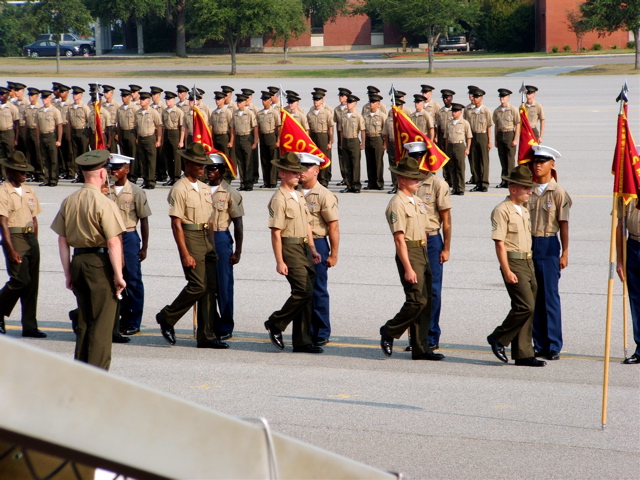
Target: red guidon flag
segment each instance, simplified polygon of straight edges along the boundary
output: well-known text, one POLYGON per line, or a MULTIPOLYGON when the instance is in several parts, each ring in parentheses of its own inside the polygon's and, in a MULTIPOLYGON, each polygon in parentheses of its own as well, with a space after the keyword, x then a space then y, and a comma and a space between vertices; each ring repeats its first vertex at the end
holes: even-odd
POLYGON ((534 156, 533 146, 538 144, 532 128, 529 122, 525 104, 523 102, 519 110, 521 122, 521 126, 518 150, 518 164, 523 164, 531 161, 534 156))
POLYGON ((287 152, 302 153, 308 153, 316 156, 322 159, 322 163, 319 168, 322 169, 329 167, 331 163, 330 159, 319 149, 307 134, 305 130, 295 119, 289 112, 281 108, 281 125, 279 142, 281 155, 287 152))
POLYGON ((95 134, 94 143, 96 149, 106 149, 103 130, 102 128, 101 109, 100 101, 98 100, 94 102, 94 112, 95 134))
POLYGON ((425 142, 427 149, 427 153, 421 158, 419 169, 428 172, 436 172, 441 168, 449 161, 449 157, 432 142, 427 135, 420 131, 406 114, 397 106, 393 105, 392 110, 394 129, 395 151, 396 163, 405 155, 406 151, 402 145, 411 142, 425 142))
POLYGON ((227 165, 234 178, 237 178, 238 173, 235 163, 224 153, 215 149, 210 130, 205 121, 201 111, 194 105, 193 108, 193 141, 202 144, 206 153, 209 154, 219 154, 224 158, 227 165))
POLYGON ((623 110, 618 119, 617 138, 612 167, 612 173, 614 176, 614 186, 613 191, 615 196, 622 197, 626 205, 633 198, 639 198, 638 192, 640 187, 640 160, 636 146, 629 128, 627 114, 627 105, 625 101, 623 110))

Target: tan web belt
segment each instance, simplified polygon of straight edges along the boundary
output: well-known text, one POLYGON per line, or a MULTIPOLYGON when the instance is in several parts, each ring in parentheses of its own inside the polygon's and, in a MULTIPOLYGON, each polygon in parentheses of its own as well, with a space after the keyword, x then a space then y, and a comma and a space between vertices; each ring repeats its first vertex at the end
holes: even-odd
POLYGON ((282 237, 282 244, 285 245, 290 245, 307 244, 308 242, 308 238, 306 237, 282 237))
POLYGON ((518 259, 522 260, 531 259, 532 257, 532 252, 507 252, 507 257, 510 259, 518 259))
POLYGON ((208 230, 209 228, 209 224, 207 223, 191 224, 187 224, 183 223, 182 226, 183 230, 188 231, 197 231, 208 230))
POLYGON ((424 240, 405 240, 406 246, 409 247, 422 247, 426 246, 426 240, 422 239, 424 240))

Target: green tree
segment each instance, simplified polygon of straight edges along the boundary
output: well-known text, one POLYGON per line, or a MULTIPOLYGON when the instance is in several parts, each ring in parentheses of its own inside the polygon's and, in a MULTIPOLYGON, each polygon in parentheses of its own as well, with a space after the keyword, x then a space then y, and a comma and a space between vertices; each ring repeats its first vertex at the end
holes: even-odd
POLYGON ((339 14, 348 13, 350 6, 348 0, 302 0, 303 9, 307 18, 314 17, 314 23, 323 25, 328 22, 334 20, 339 14))
POLYGON ((444 32, 450 27, 456 26, 463 21, 470 25, 474 24, 478 12, 476 3, 468 0, 368 0, 362 9, 354 9, 354 13, 369 13, 375 11, 379 13, 385 23, 390 23, 397 27, 402 33, 418 36, 426 36, 429 48, 429 73, 434 73, 434 48, 439 35, 444 32))
POLYGON ((300 35, 308 30, 308 25, 305 19, 303 8, 303 2, 300 0, 279 0, 274 6, 278 10, 273 12, 269 17, 268 31, 275 43, 282 41, 284 53, 284 61, 287 62, 288 45, 289 41, 294 38, 299 38, 300 35))
POLYGON ((533 0, 482 0, 480 20, 478 25, 477 34, 481 44, 486 50, 509 52, 518 52, 533 51, 535 47, 535 9, 533 0))
POLYGON ((33 17, 33 5, 23 5, 19 6, 11 5, 5 5, 0 2, 0 56, 19 56, 22 52, 21 47, 32 43, 37 34, 40 33, 39 27, 33 17))
POLYGON ((581 14, 579 10, 567 10, 566 15, 566 23, 569 30, 574 33, 576 37, 577 47, 576 51, 578 52, 582 51, 582 40, 585 34, 589 31, 584 22, 581 14))
POLYGON ((635 40, 635 69, 640 69, 640 51, 637 46, 640 42, 640 1, 636 0, 628 0, 624 2, 617 0, 588 0, 580 6, 583 19, 588 30, 594 30, 598 32, 601 37, 621 29, 632 32, 635 40))
POLYGON ((208 40, 223 40, 229 48, 231 56, 231 74, 235 76, 237 68, 237 43, 252 36, 262 35, 268 31, 270 22, 269 18, 273 11, 273 2, 266 0, 193 0, 191 12, 197 12, 197 14, 192 14, 188 24, 191 37, 189 45, 199 46, 208 40))
POLYGON ((72 31, 80 35, 87 35, 91 34, 89 26, 94 21, 86 6, 79 0, 42 0, 35 6, 34 13, 34 17, 38 22, 41 27, 48 27, 51 32, 57 35, 56 62, 56 73, 60 73, 60 35, 66 32, 72 31))

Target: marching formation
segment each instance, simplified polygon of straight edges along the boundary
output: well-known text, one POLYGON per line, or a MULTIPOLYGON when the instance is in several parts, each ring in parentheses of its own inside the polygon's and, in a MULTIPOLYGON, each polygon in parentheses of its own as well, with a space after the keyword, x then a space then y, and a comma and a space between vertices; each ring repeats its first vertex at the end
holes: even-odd
MULTIPOLYGON (((37 326, 36 313, 40 256, 37 238, 40 203, 29 181, 55 187, 61 177, 84 185, 64 200, 51 226, 56 233, 67 287, 76 295, 78 310, 71 313, 77 338, 75 358, 108 370, 113 342, 125 342, 140 331, 144 302, 141 266, 149 247, 149 206, 144 189, 154 189, 159 182, 171 187, 167 200, 172 231, 187 284, 155 317, 165 341, 176 344, 174 327, 190 308, 195 309, 197 348, 227 349, 234 330, 234 267, 242 258, 244 205, 240 191, 251 191, 262 177, 260 188, 276 189, 266 208, 277 273, 286 276, 292 291, 281 309, 271 313, 264 325, 275 348, 284 349, 283 332, 292 324, 293 352, 322 353, 332 334, 327 270, 338 263, 339 245, 338 198, 329 189, 332 146, 337 142, 341 194, 384 189, 383 161, 386 150, 392 177, 391 198, 385 214, 395 244, 397 269, 406 298, 398 314, 379 328, 382 353, 391 357, 395 341, 408 331, 413 360, 444 360, 439 350, 443 266, 451 256, 451 195, 465 195, 465 182, 475 193, 488 191, 489 151, 495 143, 502 166, 500 187, 509 194, 491 213, 492 240, 511 304, 510 313, 486 339, 499 360, 508 363, 505 347, 510 346, 515 365, 544 367, 543 359, 558 360, 563 347, 559 290, 560 271, 568 265, 570 197, 556 181, 555 161, 562 155, 541 143, 544 132, 544 110, 535 100, 537 87, 525 86, 522 110, 533 135, 528 164, 515 165, 523 115, 509 102, 511 91, 499 88, 500 105, 492 112, 482 103, 486 92, 475 86, 468 86, 469 106, 453 102, 454 91, 441 89, 443 107, 431 98, 435 88, 424 84, 413 97, 415 111, 405 106, 405 92, 393 90, 393 106, 388 109, 378 88, 367 86, 368 103, 358 110, 359 98, 346 88, 339 88, 336 109, 325 104, 326 89, 314 88, 312 110, 303 112, 297 92, 270 87, 260 92, 261 110, 251 102, 255 91, 245 88, 233 98, 234 88, 225 85, 215 92, 215 109, 203 103, 204 90, 178 85, 175 93, 154 86, 145 91, 137 84, 120 89, 122 104, 113 99, 116 87, 89 84, 90 106, 83 103, 84 88, 54 83, 52 90, 26 89, 24 84, 12 82, 0 91, 0 158, 5 182, 0 188, 0 224, 9 280, 0 292, 0 333, 5 333, 4 319, 21 300, 23 337, 47 337, 37 326), (442 155, 444 180, 427 168, 434 149, 442 155), (423 135, 406 138, 398 125, 404 121, 423 135), (367 184, 362 186, 360 167, 364 150, 367 184), (465 157, 469 159, 471 178, 466 182, 465 157), (240 187, 230 185, 237 175, 240 187)), ((624 363, 640 363, 638 295, 631 295, 637 351, 624 363)), ((628 263, 627 276, 639 275, 628 263)), ((638 234, 638 222, 628 229, 638 234)))

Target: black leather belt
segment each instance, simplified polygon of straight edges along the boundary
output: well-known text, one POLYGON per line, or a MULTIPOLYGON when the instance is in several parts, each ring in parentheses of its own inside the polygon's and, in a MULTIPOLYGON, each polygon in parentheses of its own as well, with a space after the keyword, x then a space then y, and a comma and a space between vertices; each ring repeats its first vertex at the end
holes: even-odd
POLYGON ((74 255, 79 255, 93 253, 99 253, 101 254, 108 253, 108 249, 105 247, 87 247, 85 248, 75 248, 74 251, 74 255))

